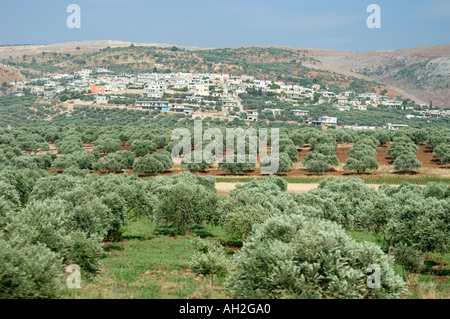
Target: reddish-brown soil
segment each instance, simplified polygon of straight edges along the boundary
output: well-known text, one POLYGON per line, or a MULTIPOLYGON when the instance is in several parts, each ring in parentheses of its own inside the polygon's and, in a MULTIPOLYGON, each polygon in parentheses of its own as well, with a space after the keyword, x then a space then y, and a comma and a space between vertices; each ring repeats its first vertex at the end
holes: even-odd
POLYGON ((393 164, 393 160, 388 154, 388 147, 386 146, 382 146, 384 147, 378 147, 377 150, 377 161, 380 166, 382 165, 386 165, 388 166, 393 164))
POLYGON ((340 144, 337 149, 336 154, 340 163, 344 163, 347 161, 348 155, 348 151, 354 146, 351 144, 340 144))
POLYGON ((422 144, 417 155, 418 160, 422 163, 422 168, 429 168, 438 169, 440 168, 445 169, 446 167, 440 161, 440 160, 435 158, 433 154, 433 150, 432 149, 427 147, 426 145, 422 144))
POLYGON ((126 142, 123 141, 122 144, 122 151, 132 151, 132 150, 131 146, 127 145, 126 142))
POLYGON ((308 146, 308 148, 304 148, 298 149, 298 159, 300 162, 304 160, 309 152, 311 152, 311 150, 308 146))

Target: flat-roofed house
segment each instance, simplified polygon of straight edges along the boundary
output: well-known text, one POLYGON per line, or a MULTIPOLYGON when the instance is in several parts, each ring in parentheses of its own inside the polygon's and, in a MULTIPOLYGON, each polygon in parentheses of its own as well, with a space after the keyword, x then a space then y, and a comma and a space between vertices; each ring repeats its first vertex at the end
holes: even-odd
POLYGON ((256 122, 257 120, 258 122, 258 115, 259 115, 258 111, 254 110, 249 110, 247 113, 246 119, 250 121, 256 122))
POLYGON ((155 110, 168 111, 169 109, 169 102, 167 101, 136 101, 136 109, 147 110, 155 110))

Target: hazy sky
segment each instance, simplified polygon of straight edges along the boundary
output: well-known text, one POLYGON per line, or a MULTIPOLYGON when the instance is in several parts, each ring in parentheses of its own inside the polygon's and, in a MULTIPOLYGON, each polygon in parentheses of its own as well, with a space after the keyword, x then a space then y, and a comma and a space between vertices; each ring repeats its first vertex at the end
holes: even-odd
POLYGON ((0 44, 48 44, 86 40, 115 40, 145 43, 159 43, 205 47, 229 47, 243 45, 278 45, 358 51, 397 49, 444 44, 450 43, 450 0, 307 0, 235 0, 227 1, 205 0, 72 0, 0 0, 0 44), (381 6, 381 29, 369 29, 365 23, 369 15, 366 11, 367 6, 373 3, 381 6), (67 17, 71 14, 66 12, 67 6, 72 3, 81 6, 81 29, 69 29, 66 25, 67 17))

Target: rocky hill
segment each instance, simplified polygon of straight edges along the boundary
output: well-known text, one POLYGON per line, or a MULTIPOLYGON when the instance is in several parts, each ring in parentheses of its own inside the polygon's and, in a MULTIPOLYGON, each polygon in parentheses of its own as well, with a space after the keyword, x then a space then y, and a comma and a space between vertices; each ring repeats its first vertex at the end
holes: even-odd
POLYGON ((396 51, 376 51, 359 53, 353 52, 318 50, 310 50, 308 55, 321 61, 321 67, 325 69, 332 69, 338 72, 347 72, 356 73, 392 86, 401 89, 412 97, 416 97, 417 102, 428 103, 432 101, 434 106, 445 107, 450 107, 450 44, 431 47, 416 48, 396 51))

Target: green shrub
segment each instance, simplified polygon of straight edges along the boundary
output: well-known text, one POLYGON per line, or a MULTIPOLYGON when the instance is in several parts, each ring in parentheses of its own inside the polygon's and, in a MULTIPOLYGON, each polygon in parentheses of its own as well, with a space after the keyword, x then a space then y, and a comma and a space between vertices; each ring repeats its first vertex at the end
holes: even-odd
POLYGON ((62 268, 61 260, 52 252, 48 248, 41 244, 36 245, 20 244, 14 244, 2 238, 0 233, 0 299, 22 299, 53 298, 57 297, 58 291, 58 276, 61 272, 62 268))
POLYGON ((194 239, 193 244, 197 251, 190 259, 189 266, 193 273, 200 275, 204 277, 209 277, 211 281, 210 283, 212 288, 214 281, 214 277, 221 277, 225 276, 228 272, 228 261, 223 250, 223 247, 217 244, 210 243, 197 237, 194 239))
POLYGON ((377 245, 368 242, 358 243, 347 236, 342 228, 334 223, 317 219, 308 219, 301 216, 278 216, 270 219, 256 228, 250 242, 245 244, 241 252, 237 254, 235 261, 235 270, 228 279, 226 286, 232 298, 340 298, 344 299, 355 298, 398 298, 404 290, 404 281, 393 272, 392 258, 385 255, 377 245), (380 265, 381 288, 377 289, 369 289, 366 284, 368 276, 367 271, 368 267, 374 264, 380 265))
POLYGON ((70 234, 67 240, 68 244, 64 258, 67 265, 74 264, 78 265, 82 270, 92 274, 98 272, 99 268, 99 263, 100 259, 104 256, 102 245, 102 238, 97 235, 89 236, 85 233, 80 231, 75 231, 70 234))
POLYGON ((215 222, 217 219, 217 204, 218 200, 217 191, 211 191, 199 184, 189 184, 180 183, 167 187, 165 187, 159 190, 159 200, 155 215, 157 221, 161 223, 172 225, 180 231, 185 231, 185 235, 189 235, 193 225, 205 222, 215 222))
POLYGON ((396 263, 402 266, 407 270, 412 272, 420 269, 421 263, 421 253, 417 250, 412 247, 402 243, 401 243, 392 249, 392 254, 394 257, 396 263))

